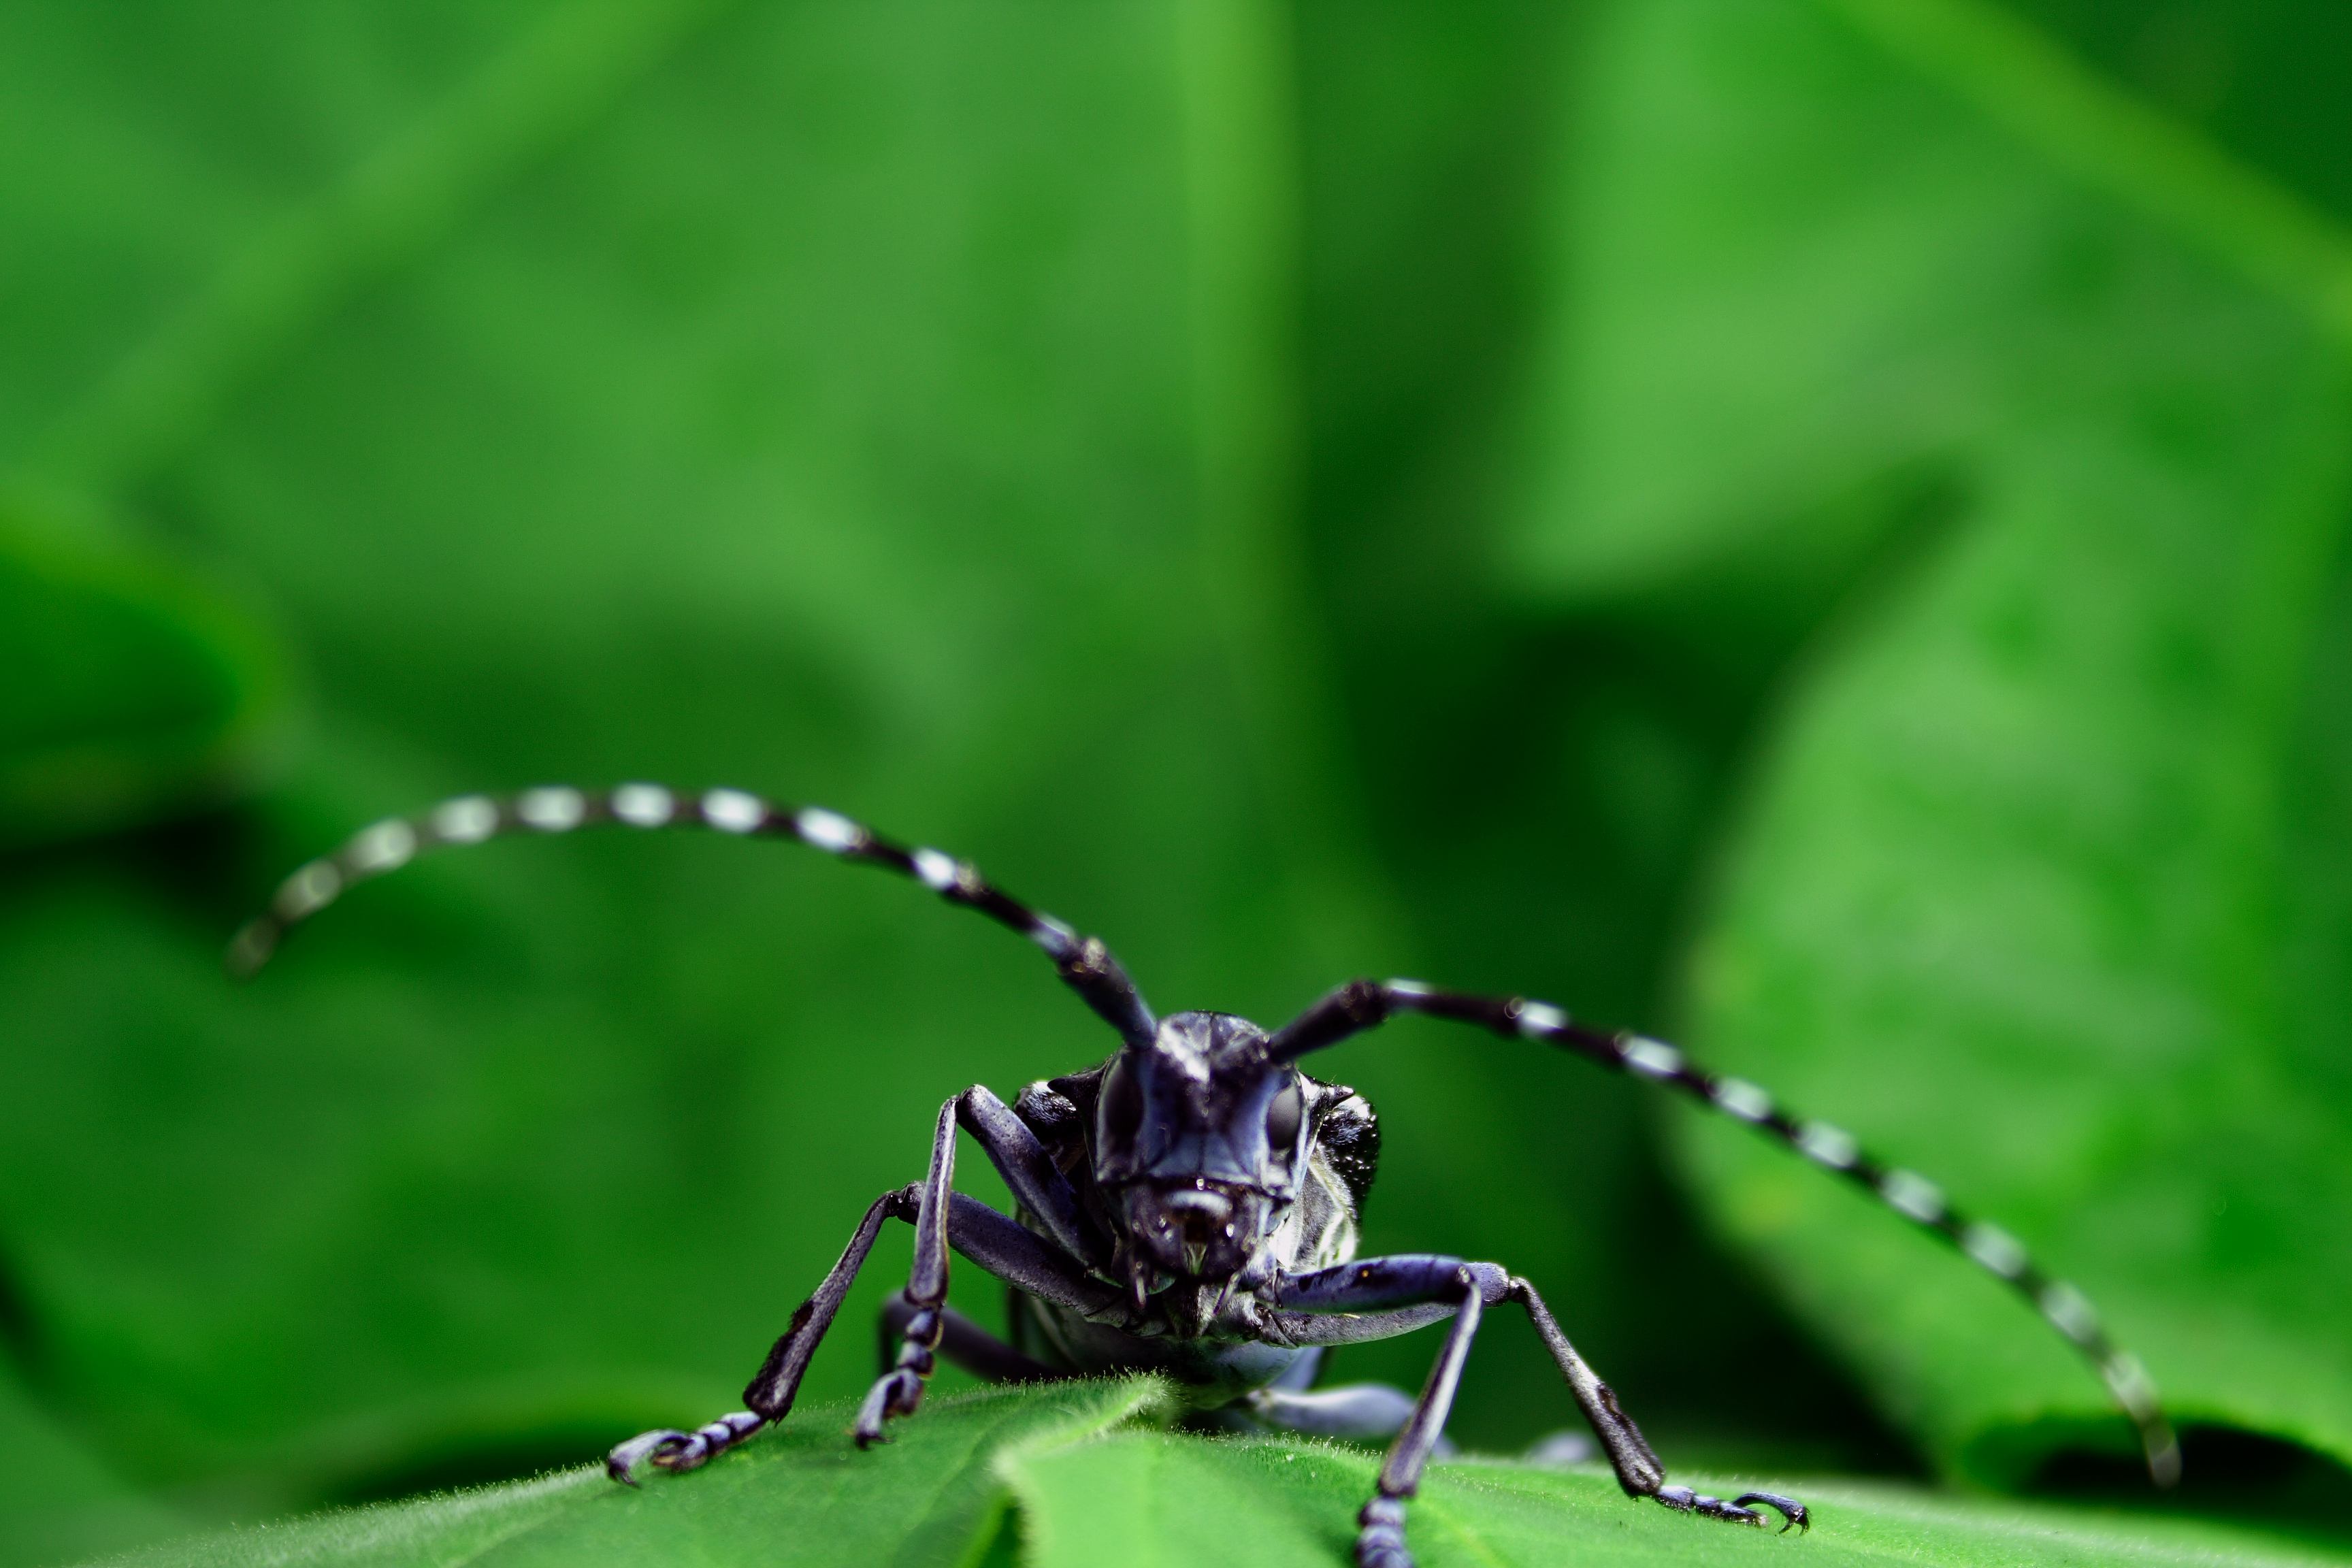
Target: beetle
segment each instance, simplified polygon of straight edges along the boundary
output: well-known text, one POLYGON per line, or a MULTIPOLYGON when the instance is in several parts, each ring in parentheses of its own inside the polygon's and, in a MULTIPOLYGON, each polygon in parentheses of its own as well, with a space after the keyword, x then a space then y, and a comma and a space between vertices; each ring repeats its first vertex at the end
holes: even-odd
POLYGON ((613 1479, 634 1485, 642 1466, 690 1471, 789 1414, 805 1372, 887 1220, 911 1224, 915 1238, 909 1282, 884 1309, 885 1366, 856 1415, 858 1447, 886 1438, 888 1422, 915 1415, 940 1356, 993 1381, 1151 1370, 1167 1375, 1198 1408, 1332 1436, 1393 1436, 1355 1537, 1359 1568, 1410 1568, 1404 1509, 1437 1446, 1482 1314, 1507 1303, 1528 1313, 1627 1496, 1727 1523, 1810 1527, 1805 1504, 1768 1491, 1719 1500, 1677 1484, 1528 1283, 1497 1264, 1434 1254, 1357 1258, 1359 1214, 1378 1163, 1379 1121, 1361 1095, 1301 1071, 1299 1061, 1404 1012, 1424 1014, 1559 1047, 1675 1089, 1761 1131, 1948 1240, 2023 1294, 2089 1359, 2139 1430, 2151 1476, 2167 1486, 2179 1476, 2180 1450, 2146 1370, 2109 1339, 2082 1292, 2040 1269, 2007 1231, 1958 1213, 1927 1178, 1872 1158, 1840 1127, 1789 1115, 1757 1084, 1704 1071, 1663 1041, 1591 1027, 1546 1002, 1452 992, 1413 980, 1349 981, 1271 1032, 1234 1015, 1194 1010, 1157 1017, 1106 944, 1001 892, 967 863, 930 847, 906 847, 824 807, 782 807, 734 788, 688 795, 642 782, 591 795, 564 785, 451 799, 416 816, 383 819, 294 872, 230 943, 226 963, 240 979, 257 973, 288 931, 351 888, 436 847, 610 823, 646 829, 697 826, 736 836, 794 838, 837 858, 891 869, 1027 937, 1120 1040, 1113 1056, 1083 1071, 1027 1085, 1010 1106, 983 1085, 961 1089, 940 1106, 925 1176, 875 1199, 831 1272, 795 1313, 743 1393, 746 1407, 690 1432, 656 1429, 618 1445, 606 1458, 613 1479), (1323 1348, 1391 1337, 1444 1322, 1447 1335, 1418 1397, 1373 1385, 1308 1392, 1323 1348), (997 1340, 946 1305, 952 1252, 1011 1286, 1013 1344, 997 1340), (975 1140, 1015 1198, 1009 1216, 952 1189, 959 1129, 975 1140))

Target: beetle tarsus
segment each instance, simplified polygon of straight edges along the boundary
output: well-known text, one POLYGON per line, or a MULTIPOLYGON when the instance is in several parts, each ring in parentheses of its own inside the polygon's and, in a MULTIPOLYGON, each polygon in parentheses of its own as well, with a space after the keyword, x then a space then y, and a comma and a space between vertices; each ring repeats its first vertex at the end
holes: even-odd
POLYGON ((1761 1516, 1749 1510, 1712 1496, 1697 1493, 1687 1486, 1673 1485, 1662 1488, 1653 1495, 1660 1504, 1671 1510, 1730 1522, 1761 1524, 1761 1516))
POLYGON ((635 1487, 639 1484, 634 1472, 646 1461, 673 1472, 695 1469, 742 1441, 764 1424, 762 1417, 748 1410, 724 1415, 689 1433, 668 1429, 651 1430, 615 1447, 607 1456, 606 1469, 612 1479, 635 1487))
POLYGON ((1806 1506, 1796 1500, 1764 1491, 1751 1491, 1741 1495, 1733 1501, 1738 1507, 1759 1502, 1779 1511, 1784 1519, 1780 1532, 1783 1533, 1793 1525, 1802 1532, 1810 1532, 1810 1513, 1806 1506))
POLYGON ((925 1383, 911 1368, 900 1366, 877 1380, 860 1406, 853 1434, 860 1449, 887 1439, 885 1428, 888 1420, 913 1415, 919 1408, 925 1383))
POLYGON ((1729 1501, 1696 1492, 1687 1486, 1675 1485, 1661 1488, 1652 1496, 1667 1509, 1727 1522, 1763 1526, 1762 1513, 1746 1505, 1759 1502, 1779 1511, 1783 1516, 1782 1532, 1791 1526, 1810 1530, 1809 1510, 1794 1500, 1766 1492, 1748 1492, 1729 1501))
POLYGON ((1402 1498, 1382 1494, 1367 1502, 1358 1514, 1360 1528, 1353 1552, 1358 1568, 1413 1568, 1413 1560, 1404 1542, 1405 1506, 1402 1498))
POLYGON ((640 1485, 635 1473, 637 1467, 666 1448, 684 1446, 688 1434, 672 1429, 656 1429, 641 1434, 618 1445, 610 1451, 606 1459, 607 1475, 615 1481, 634 1487, 640 1485))

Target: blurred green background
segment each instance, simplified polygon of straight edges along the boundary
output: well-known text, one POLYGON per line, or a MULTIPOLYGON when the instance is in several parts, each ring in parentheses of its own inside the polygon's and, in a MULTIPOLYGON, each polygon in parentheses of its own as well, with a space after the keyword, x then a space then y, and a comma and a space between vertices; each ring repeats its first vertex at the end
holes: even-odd
MULTIPOLYGON (((1643 0, 1572 5, 521 3, 50 4, 0 14, 0 1563, 41 1563, 215 1521, 523 1472, 723 1408, 875 1192, 917 1174, 938 1101, 1097 1060, 1109 1040, 1017 941, 791 846, 591 837, 451 854, 349 898, 248 989, 220 978, 219 948, 287 869, 379 816, 470 789, 646 777, 822 802, 957 853, 1118 948, 1154 1003, 1279 1019, 1357 973, 1527 993, 1685 1041, 1999 1217, 2099 1303, 2190 1428, 2189 1507, 2342 1520, 2352 1436, 2352 19, 2312 0, 1643 0)), ((1497 1258, 1533 1279, 1673 1463, 1832 1468, 2132 1497, 2129 1430, 2054 1333, 1985 1276, 1783 1154, 1573 1061, 1409 1021, 1325 1059, 1386 1116, 1368 1245, 1497 1258)), ((1514 1449, 1573 1415, 1524 1321, 1486 1330, 1452 1429, 1469 1447, 1514 1449)), ((811 1399, 863 1386, 890 1240, 812 1373, 811 1399)), ((1433 1342, 1347 1351, 1331 1373, 1419 1384, 1433 1342)), ((988 1321, 1002 1300, 967 1269, 956 1300, 988 1321)))

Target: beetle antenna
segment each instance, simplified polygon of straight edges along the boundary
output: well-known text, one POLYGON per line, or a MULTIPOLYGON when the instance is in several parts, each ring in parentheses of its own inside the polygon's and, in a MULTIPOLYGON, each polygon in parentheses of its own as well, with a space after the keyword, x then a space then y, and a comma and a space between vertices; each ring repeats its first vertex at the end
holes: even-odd
POLYGON ((228 944, 224 963, 234 978, 250 979, 266 964, 289 930, 317 914, 355 884, 394 871, 425 852, 510 836, 562 834, 583 826, 616 824, 641 829, 702 827, 740 837, 792 837, 845 860, 881 866, 924 884, 950 903, 971 908, 1031 940, 1045 952, 1061 977, 1133 1047, 1150 1043, 1156 1022, 1123 968, 1098 938, 1080 935, 1064 922, 1024 905, 987 883, 971 865, 932 848, 902 847, 837 813, 818 806, 780 807, 744 791, 719 787, 690 797, 654 784, 630 783, 599 794, 560 785, 532 788, 511 796, 472 795, 449 799, 417 816, 388 817, 359 831, 338 850, 302 865, 281 884, 266 910, 241 928, 228 944))
POLYGON ((2078 1288, 2044 1271, 2006 1229, 1953 1209, 1938 1185, 1916 1173, 1882 1162, 1863 1150, 1853 1134, 1828 1122, 1792 1116, 1780 1108, 1767 1090, 1747 1079, 1706 1072, 1673 1046, 1631 1032, 1608 1032, 1577 1022, 1562 1008, 1520 997, 1498 998, 1446 991, 1413 980, 1358 981, 1339 987, 1268 1038, 1269 1056, 1287 1061, 1377 1026, 1400 1012, 1413 1012, 1483 1026, 1500 1036, 1540 1041, 1675 1089, 1772 1137, 1822 1168, 1861 1185, 1904 1218, 1944 1238, 2025 1298, 2092 1365, 2138 1430, 2149 1474, 2159 1488, 2177 1486, 2183 1465, 2177 1433, 2162 1410, 2157 1387, 2139 1359, 2110 1339, 2095 1307, 2078 1288))

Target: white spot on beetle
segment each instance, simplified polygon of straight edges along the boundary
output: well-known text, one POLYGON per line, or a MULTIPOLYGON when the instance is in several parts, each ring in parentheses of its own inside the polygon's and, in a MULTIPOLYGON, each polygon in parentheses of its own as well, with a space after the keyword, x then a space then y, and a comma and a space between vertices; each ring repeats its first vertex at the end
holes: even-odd
POLYGON ((300 868, 284 881, 273 900, 272 910, 281 920, 289 922, 300 920, 331 903, 342 888, 343 877, 331 861, 315 860, 300 868))
POLYGON ((1077 945, 1076 934, 1072 928, 1050 915, 1039 914, 1028 934, 1034 942, 1057 960, 1064 959, 1075 951, 1077 945))
POLYGON ((633 826, 648 828, 665 826, 672 820, 676 810, 676 801, 668 790, 656 784, 632 783, 618 787, 613 793, 610 803, 612 813, 617 819, 633 826))
POLYGON ((430 814, 429 824, 434 836, 443 842, 454 844, 473 844, 489 837, 498 827, 499 815, 497 805, 486 796, 470 795, 449 800, 440 805, 430 814))
POLYGON ((916 872, 924 884, 938 891, 946 891, 956 885, 959 875, 958 865, 952 858, 933 848, 922 847, 915 850, 911 857, 916 872))
POLYGON ((1918 1221, 1932 1224, 1942 1217, 1945 1205, 1944 1194, 1936 1184, 1910 1171, 1897 1169, 1888 1171, 1882 1176, 1879 1187, 1881 1194, 1891 1206, 1918 1221))
POLYGON ((1517 1028, 1524 1037, 1539 1038, 1557 1034, 1568 1026, 1569 1016, 1562 1009, 1539 1002, 1528 1002, 1521 1005, 1517 1021, 1517 1028))
POLYGON ((2160 1415, 2160 1403, 2157 1388, 2143 1364, 2129 1352, 2118 1351, 2102 1366, 2102 1375, 2119 1402, 2137 1421, 2147 1422, 2160 1415))
POLYGON ((758 797, 739 790, 721 788, 709 791, 701 797, 700 809, 703 818, 709 826, 729 833, 746 834, 759 827, 766 818, 767 807, 758 797))
POLYGON ((841 853, 857 847, 866 837, 864 830, 850 819, 824 808, 811 807, 800 811, 794 818, 795 830, 803 839, 816 847, 834 853, 841 853))
POLYGON ((1773 1104, 1770 1095, 1759 1086, 1742 1079, 1727 1077, 1717 1080, 1711 1092, 1716 1104, 1730 1115, 1751 1122, 1761 1122, 1771 1114, 1773 1104))
POLYGON ((407 822, 394 817, 374 824, 354 836, 344 853, 346 861, 357 875, 372 876, 397 868, 411 858, 416 847, 416 834, 407 822))
POLYGON ((2027 1254, 2022 1245, 2000 1227, 1986 1222, 1976 1222, 1967 1226, 1960 1239, 1964 1251, 1984 1268, 2003 1278, 2014 1279, 2022 1273, 2027 1262, 2027 1254))
POLYGON ((1832 1169, 1844 1170, 1853 1166, 1859 1153, 1858 1142, 1851 1134, 1829 1123, 1810 1121, 1800 1129, 1797 1142, 1801 1152, 1820 1164, 1832 1169))
POLYGON ((1627 1040, 1622 1048, 1622 1058, 1630 1068, 1653 1078, 1666 1079, 1677 1075, 1683 1068, 1685 1059, 1678 1050, 1654 1039, 1635 1036, 1627 1040))
POLYGON ((2079 1289, 2063 1281, 2055 1281, 2044 1288, 2037 1302, 2049 1321, 2063 1332, 2078 1343, 2088 1344, 2097 1336, 2099 1326, 2095 1310, 2079 1289))
POLYGON ((527 825, 542 832, 562 832, 577 826, 584 817, 585 803, 580 792, 568 786, 546 786, 525 791, 516 801, 516 816, 527 825))

